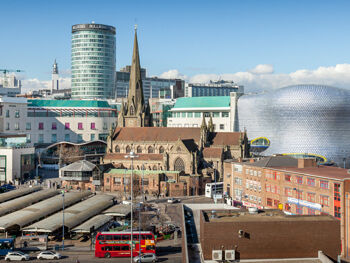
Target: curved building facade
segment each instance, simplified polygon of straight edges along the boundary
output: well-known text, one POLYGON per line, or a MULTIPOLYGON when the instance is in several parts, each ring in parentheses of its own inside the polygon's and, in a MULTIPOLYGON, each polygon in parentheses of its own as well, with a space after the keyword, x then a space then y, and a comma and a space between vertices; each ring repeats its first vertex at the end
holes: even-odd
POLYGON ((116 48, 115 27, 111 26, 91 23, 93 24, 80 24, 72 26, 72 43, 71 58, 72 80, 72 97, 75 98, 92 99, 99 98, 106 99, 114 97, 115 83, 116 56, 115 52, 116 48))
POLYGON ((318 157, 323 162, 334 162, 341 166, 345 164, 349 167, 350 161, 350 91, 329 86, 315 85, 298 85, 296 86, 290 86, 266 93, 255 95, 245 95, 240 98, 238 102, 238 106, 239 126, 240 130, 246 129, 249 139, 252 141, 257 138, 264 138, 268 140, 268 147, 263 151, 263 155, 280 154, 286 154, 318 157))

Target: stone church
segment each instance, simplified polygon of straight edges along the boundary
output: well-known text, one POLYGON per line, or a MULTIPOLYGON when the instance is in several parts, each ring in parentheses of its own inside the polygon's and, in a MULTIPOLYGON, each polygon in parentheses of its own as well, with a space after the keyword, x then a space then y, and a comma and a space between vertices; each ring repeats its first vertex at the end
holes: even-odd
POLYGON ((107 153, 103 159, 103 163, 112 163, 117 166, 127 168, 131 168, 131 160, 124 157, 133 150, 138 157, 134 159, 134 169, 141 169, 161 171, 177 171, 183 175, 212 175, 214 170, 222 178, 223 164, 224 159, 244 158, 249 156, 249 147, 247 137, 245 132, 214 132, 214 126, 211 118, 207 124, 203 116, 202 124, 200 128, 183 128, 149 127, 151 123, 151 117, 148 104, 144 102, 141 75, 141 70, 138 47, 137 34, 135 30, 135 36, 128 97, 126 103, 123 103, 116 128, 110 131, 110 134, 107 140, 107 153))

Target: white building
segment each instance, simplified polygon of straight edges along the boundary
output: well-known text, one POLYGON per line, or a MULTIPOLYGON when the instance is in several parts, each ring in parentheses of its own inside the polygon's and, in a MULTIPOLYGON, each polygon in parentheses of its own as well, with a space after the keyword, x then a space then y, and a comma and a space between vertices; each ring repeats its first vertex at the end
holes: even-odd
POLYGON ((200 127, 202 122, 203 114, 208 124, 211 115, 212 118, 215 132, 231 132, 238 131, 237 109, 237 101, 241 93, 230 92, 230 96, 220 96, 198 97, 188 97, 178 98, 174 106, 170 111, 172 116, 167 119, 167 127, 200 127))
POLYGON ((16 78, 14 74, 9 74, 11 75, 5 74, 4 74, 2 78, 0 80, 0 96, 8 96, 15 97, 16 95, 21 93, 21 81, 16 78))
POLYGON ((4 97, 0 97, 0 133, 12 133, 17 134, 19 133, 26 134, 25 125, 27 118, 27 98, 4 97))
POLYGON ((16 182, 27 179, 29 175, 34 174, 35 168, 34 155, 35 151, 34 147, 28 147, 26 143, 26 135, 20 135, 0 134, 0 182, 3 183, 16 182))

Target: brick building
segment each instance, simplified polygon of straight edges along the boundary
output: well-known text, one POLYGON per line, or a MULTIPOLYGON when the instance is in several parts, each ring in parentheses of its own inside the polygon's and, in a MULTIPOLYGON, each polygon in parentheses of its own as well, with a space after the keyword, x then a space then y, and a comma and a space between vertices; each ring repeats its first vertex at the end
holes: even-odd
POLYGON ((248 207, 269 208, 279 208, 284 210, 288 214, 311 215, 329 214, 340 220, 341 226, 341 236, 343 251, 343 255, 348 256, 349 246, 347 240, 349 240, 349 217, 347 209, 349 205, 350 177, 348 170, 336 167, 317 165, 314 159, 295 159, 291 157, 283 156, 273 156, 253 162, 251 160, 244 162, 227 161, 224 165, 224 187, 229 201, 234 205, 239 205, 248 207))
POLYGON ((285 215, 282 211, 268 209, 252 214, 245 210, 220 210, 212 211, 202 210, 200 214, 200 242, 204 260, 212 260, 213 254, 213 250, 221 254, 225 257, 230 250, 234 250, 236 259, 256 259, 317 258, 320 251, 335 261, 341 250, 340 237, 340 221, 329 215, 321 215, 312 217, 308 216, 295 216, 285 215))

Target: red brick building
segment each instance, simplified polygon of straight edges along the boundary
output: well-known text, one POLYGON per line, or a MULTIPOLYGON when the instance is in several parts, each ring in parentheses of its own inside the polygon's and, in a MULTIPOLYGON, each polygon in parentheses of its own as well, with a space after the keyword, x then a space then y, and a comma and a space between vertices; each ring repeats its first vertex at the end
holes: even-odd
POLYGON ((248 207, 271 208, 279 208, 284 210, 287 214, 312 215, 329 214, 340 220, 341 226, 341 237, 344 256, 349 256, 350 248, 348 243, 349 237, 349 228, 350 220, 348 212, 349 203, 350 177, 348 170, 336 167, 322 166, 317 165, 314 159, 296 159, 285 156, 273 156, 254 162, 249 161, 243 162, 235 162, 231 161, 224 164, 224 188, 229 199, 235 205, 240 205, 248 207))

